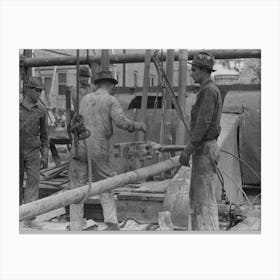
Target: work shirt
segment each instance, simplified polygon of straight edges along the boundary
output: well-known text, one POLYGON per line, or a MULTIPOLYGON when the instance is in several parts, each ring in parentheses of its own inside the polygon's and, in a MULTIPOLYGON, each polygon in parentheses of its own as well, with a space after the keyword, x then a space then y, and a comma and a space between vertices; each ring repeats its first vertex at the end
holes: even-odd
POLYGON ((221 128, 220 123, 222 108, 222 100, 221 95, 219 90, 212 80, 210 79, 201 85, 199 93, 198 93, 196 102, 193 106, 191 112, 191 130, 190 128, 191 137, 190 142, 194 147, 198 147, 205 141, 210 140, 217 139, 220 134, 221 128))
POLYGON ((88 142, 94 142, 102 144, 104 141, 109 140, 113 133, 113 121, 116 126, 122 129, 130 131, 134 131, 134 122, 128 119, 125 115, 119 102, 115 97, 111 95, 104 89, 99 89, 92 93, 87 94, 82 100, 80 106, 80 114, 84 117, 85 123, 86 128, 90 130, 91 134, 89 138, 88 137, 88 142))
POLYGON ((37 149, 44 148, 48 148, 49 141, 48 140, 48 126, 47 111, 42 105, 37 103, 30 108, 27 108, 22 102, 20 105, 20 146, 21 152, 31 152, 37 149))
MULTIPOLYGON (((87 83, 89 84, 80 84, 79 87, 79 99, 80 103, 81 101, 86 94, 89 93, 94 92, 96 89, 95 85, 91 84, 87 83)), ((76 91, 77 93, 77 88, 75 87, 74 86, 71 90, 71 96, 73 107, 74 109, 76 105, 76 99, 77 101, 76 95, 77 97, 76 91)))

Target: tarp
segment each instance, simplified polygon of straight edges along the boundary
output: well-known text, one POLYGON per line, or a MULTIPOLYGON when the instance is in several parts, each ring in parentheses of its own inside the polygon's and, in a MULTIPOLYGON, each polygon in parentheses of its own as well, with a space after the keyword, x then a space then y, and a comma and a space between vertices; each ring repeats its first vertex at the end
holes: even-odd
MULTIPOLYGON (((242 192, 241 191, 242 185, 240 164, 239 160, 228 154, 221 151, 221 158, 218 166, 222 173, 224 181, 224 185, 226 193, 230 201, 237 204, 241 204, 243 200, 242 192)), ((236 114, 229 114, 223 113, 221 119, 221 128, 222 126, 221 134, 218 139, 218 145, 222 151, 224 150, 238 156, 238 129, 240 122, 240 116, 236 114)), ((220 200, 221 198, 221 190, 222 188, 220 183, 218 180, 217 193, 217 199, 220 200)))
MULTIPOLYGON (((253 168, 261 178, 261 90, 249 91, 241 91, 235 90, 233 91, 229 91, 225 98, 223 109, 223 112, 228 112, 232 113, 245 111, 240 125, 239 140, 239 149, 240 157, 253 168)), ((245 165, 241 165, 241 168, 243 184, 248 185, 260 185, 259 181, 256 177, 245 165)))

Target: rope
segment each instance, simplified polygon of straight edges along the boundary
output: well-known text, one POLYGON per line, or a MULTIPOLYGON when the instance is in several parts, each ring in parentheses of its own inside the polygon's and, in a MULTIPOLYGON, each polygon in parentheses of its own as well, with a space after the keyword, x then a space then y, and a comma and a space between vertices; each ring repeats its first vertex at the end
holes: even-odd
POLYGON ((154 128, 157 116, 158 104, 158 98, 161 86, 162 81, 160 76, 158 73, 158 83, 156 95, 154 103, 153 113, 152 118, 153 116, 153 120, 151 128, 151 134, 154 130, 154 128))
POLYGON ((183 123, 188 134, 190 134, 190 132, 186 122, 184 118, 184 115, 176 97, 175 93, 172 86, 171 85, 161 64, 160 63, 158 56, 158 51, 155 51, 153 57, 152 55, 152 59, 155 65, 157 71, 160 76, 161 74, 163 79, 162 88, 167 88, 167 92, 171 98, 173 104, 176 110, 179 117, 183 123))
POLYGON ((88 165, 88 187, 87 192, 85 196, 81 202, 79 202, 83 204, 88 198, 92 188, 92 181, 91 183, 92 177, 92 165, 90 157, 89 152, 86 141, 86 139, 83 139, 83 141, 85 148, 87 157, 88 165))

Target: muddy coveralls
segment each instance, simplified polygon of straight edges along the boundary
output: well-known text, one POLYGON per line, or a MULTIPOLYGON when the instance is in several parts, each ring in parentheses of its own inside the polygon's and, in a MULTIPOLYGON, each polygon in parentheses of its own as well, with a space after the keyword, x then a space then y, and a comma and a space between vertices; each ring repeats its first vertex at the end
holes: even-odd
POLYGON ((192 220, 192 226, 193 230, 210 231, 215 231, 219 230, 218 213, 218 209, 215 194, 215 190, 217 183, 217 179, 215 165, 219 160, 219 150, 217 144, 217 139, 220 134, 221 129, 220 125, 220 121, 222 109, 222 101, 220 91, 210 78, 209 80, 202 84, 195 103, 192 108, 191 115, 191 137, 190 142, 194 149, 192 156, 192 167, 190 193, 191 205, 194 211, 194 214, 192 220))
POLYGON ((33 107, 29 108, 25 107, 21 102, 20 107, 20 190, 20 203, 28 203, 37 200, 39 197, 40 166, 40 151, 43 156, 48 157, 48 122, 46 109, 41 105, 37 103, 33 107), (25 189, 23 188, 24 172, 25 171, 27 175, 25 189))
MULTIPOLYGON (((86 139, 88 149, 92 166, 92 174, 95 181, 103 180, 114 175, 110 167, 109 158, 109 140, 113 133, 112 121, 117 127, 131 132, 135 131, 135 123, 127 118, 124 114, 119 101, 113 96, 109 94, 106 90, 99 88, 96 92, 85 95, 80 104, 80 113, 84 118, 85 127, 90 130, 90 137, 86 139)), ((71 188, 85 185, 88 179, 88 166, 87 157, 83 141, 79 141, 79 152, 80 160, 75 160, 72 155, 70 162, 69 171, 71 188)), ((100 201, 103 209, 104 223, 118 223, 117 214, 114 196, 111 192, 105 192, 100 195, 100 201)), ((76 221, 82 220, 83 216, 83 203, 71 205, 77 209, 73 212, 72 220, 76 221)))

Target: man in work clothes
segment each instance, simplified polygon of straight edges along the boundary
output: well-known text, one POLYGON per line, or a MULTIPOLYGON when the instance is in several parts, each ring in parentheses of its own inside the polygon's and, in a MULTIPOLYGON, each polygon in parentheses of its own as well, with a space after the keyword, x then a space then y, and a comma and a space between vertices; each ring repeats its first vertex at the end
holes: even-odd
MULTIPOLYGON (((135 122, 127 118, 124 114, 119 102, 115 97, 111 95, 113 89, 117 82, 113 77, 110 71, 103 71, 98 74, 95 84, 98 88, 95 92, 87 94, 80 103, 80 113, 83 117, 85 126, 90 132, 90 137, 86 139, 87 147, 92 167, 92 173, 95 181, 97 181, 112 177, 113 172, 110 167, 109 160, 109 140, 113 133, 113 123, 118 127, 130 132, 139 131, 146 131, 145 123, 135 122)), ((69 167, 70 181, 71 187, 74 188, 85 184, 88 179, 88 165, 86 149, 84 144, 81 140, 78 147, 80 159, 76 159, 72 156, 69 167)), ((103 210, 104 221, 108 227, 108 230, 119 230, 115 200, 112 192, 105 192, 100 195, 100 200, 103 210)), ((81 230, 82 225, 81 223, 83 216, 83 203, 78 204, 72 204, 70 207, 71 230, 81 230)))
POLYGON ((38 102, 41 92, 44 89, 40 77, 31 77, 25 85, 26 90, 22 101, 20 104, 20 204, 27 203, 37 200, 39 196, 40 164, 43 168, 47 167, 48 159, 48 122, 46 109, 38 102), (23 188, 24 170, 27 175, 25 190, 23 188))
MULTIPOLYGON (((91 77, 90 70, 87 66, 81 66, 79 70, 79 98, 80 102, 87 93, 93 92, 96 90, 96 86, 89 83, 89 78, 91 77)), ((71 89, 71 97, 74 108, 76 108, 77 94, 76 86, 71 89)))
POLYGON ((195 83, 200 83, 200 89, 198 93, 196 103, 192 106, 191 116, 190 141, 180 156, 180 163, 188 167, 191 154, 192 156, 192 168, 190 192, 191 203, 193 207, 194 213, 192 221, 193 226, 193 230, 212 231, 219 231, 217 200, 215 196, 216 178, 216 166, 219 160, 219 152, 217 144, 217 139, 220 134, 221 129, 220 125, 220 121, 222 109, 222 101, 220 91, 210 78, 214 63, 214 57, 211 53, 205 52, 199 52, 193 59, 192 63, 191 75, 195 83))

